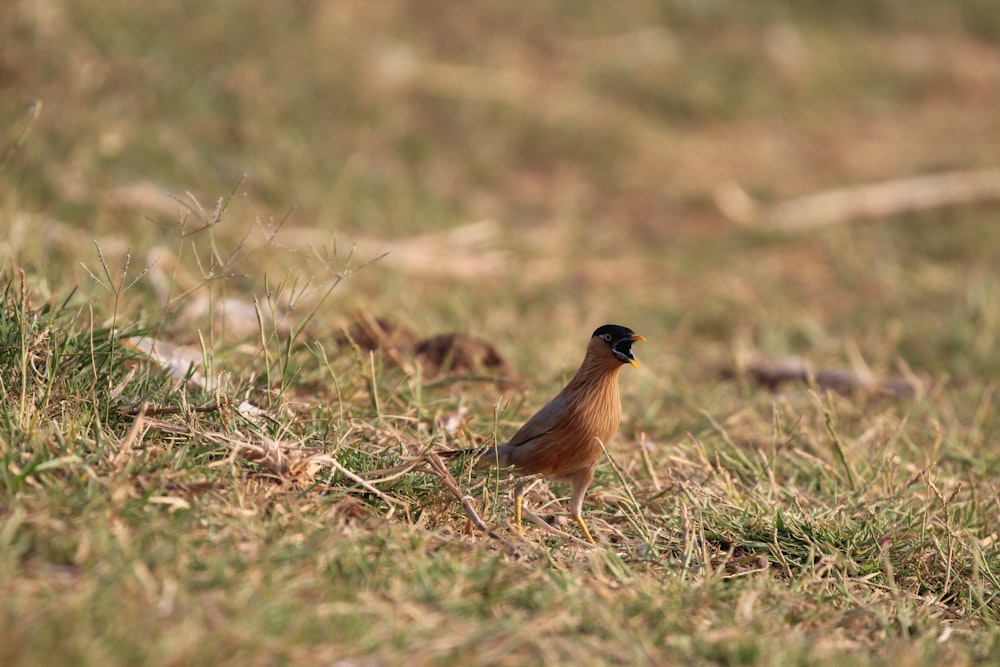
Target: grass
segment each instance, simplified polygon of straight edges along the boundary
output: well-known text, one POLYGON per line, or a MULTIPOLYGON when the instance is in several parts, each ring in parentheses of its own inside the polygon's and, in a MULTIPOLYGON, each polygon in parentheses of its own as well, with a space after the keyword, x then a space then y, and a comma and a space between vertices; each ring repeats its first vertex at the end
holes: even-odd
MULTIPOLYGON (((995 205, 959 207, 791 234, 733 224, 715 206, 719 188, 734 183, 765 203, 834 187, 938 171, 996 166, 999 26, 988 2, 839 5, 775 2, 740 5, 630 1, 624 4, 548 3, 539 6, 318 3, 253 7, 231 2, 152 9, 119 2, 15 2, 0 11, 0 533, 0 663, 5 664, 651 664, 976 664, 997 662, 1000 577, 996 329, 1000 318, 995 205), (608 321, 624 323, 648 337, 636 350, 643 370, 622 372, 625 419, 589 492, 583 513, 602 547, 592 551, 532 524, 513 534, 510 480, 452 467, 455 482, 500 540, 467 530, 463 509, 440 476, 424 471, 360 478, 425 450, 468 447, 505 438, 566 381, 579 362, 587 332, 608 321), (479 372, 431 377, 409 351, 369 353, 339 338, 358 310, 387 318, 424 336, 451 330, 472 333, 492 343, 522 377, 513 388, 479 372), (838 395, 793 382, 772 393, 731 369, 754 356, 803 356, 818 368, 867 367, 879 375, 911 373, 922 385, 912 396, 838 395), (135 349, 143 335, 194 352, 201 365, 170 370, 135 349)), ((568 531, 565 486, 541 484, 528 493, 527 507, 568 531)))

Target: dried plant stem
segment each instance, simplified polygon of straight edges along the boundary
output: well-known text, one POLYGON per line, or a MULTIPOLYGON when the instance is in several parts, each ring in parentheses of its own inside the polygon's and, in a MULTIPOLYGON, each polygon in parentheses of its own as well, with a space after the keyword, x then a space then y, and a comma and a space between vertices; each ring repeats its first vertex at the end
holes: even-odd
MULTIPOLYGON (((304 475, 308 477, 315 476, 308 471, 315 466, 330 468, 340 473, 389 505, 386 517, 391 517, 397 507, 405 507, 406 503, 386 494, 359 475, 348 469, 335 458, 327 454, 309 453, 293 446, 298 443, 282 442, 259 435, 241 436, 212 431, 197 433, 200 437, 228 448, 235 455, 246 459, 264 468, 271 474, 284 479, 304 475)), ((181 435, 195 435, 194 431, 186 426, 147 418, 143 412, 133 425, 143 422, 151 429, 181 435)), ((119 455, 125 451, 124 445, 119 455)))
POLYGON ((484 532, 491 538, 504 541, 497 533, 488 527, 478 514, 472 504, 472 500, 469 496, 462 494, 457 482, 451 474, 439 456, 432 452, 423 456, 421 460, 428 465, 429 471, 440 479, 448 490, 452 492, 459 501, 467 517, 478 529, 484 532))
POLYGON ((537 526, 549 532, 573 543, 578 546, 584 547, 590 549, 600 549, 600 545, 592 544, 573 535, 557 528, 527 509, 522 507, 522 517, 528 519, 537 526))
POLYGON ((356 474, 345 467, 333 457, 328 455, 321 455, 319 456, 310 457, 310 461, 326 465, 336 470, 391 506, 386 516, 387 518, 391 516, 394 511, 394 507, 406 504, 389 496, 356 474))
POLYGON ((734 221, 754 225, 765 225, 788 231, 803 231, 840 223, 847 223, 859 220, 885 218, 902 213, 989 201, 1000 201, 1000 168, 940 173, 832 189, 768 206, 759 205, 737 186, 720 191, 716 198, 717 204, 724 214, 734 221))

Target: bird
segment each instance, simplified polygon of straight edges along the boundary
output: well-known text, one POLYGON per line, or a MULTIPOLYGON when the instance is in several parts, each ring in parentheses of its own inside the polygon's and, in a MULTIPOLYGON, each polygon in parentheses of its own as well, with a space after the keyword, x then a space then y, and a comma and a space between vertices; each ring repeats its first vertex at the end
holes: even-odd
MULTIPOLYGON (((626 326, 608 324, 597 328, 590 338, 582 364, 567 385, 524 424, 506 444, 477 449, 453 450, 441 454, 452 457, 462 454, 472 454, 477 458, 476 467, 513 467, 520 476, 536 475, 571 483, 572 491, 568 508, 587 541, 596 544, 582 516, 582 505, 585 494, 593 478, 604 446, 616 434, 622 414, 618 378, 620 369, 626 364, 640 368, 632 352, 632 343, 647 340, 626 326)), ((520 532, 523 498, 526 488, 523 478, 515 486, 515 527, 520 532)))

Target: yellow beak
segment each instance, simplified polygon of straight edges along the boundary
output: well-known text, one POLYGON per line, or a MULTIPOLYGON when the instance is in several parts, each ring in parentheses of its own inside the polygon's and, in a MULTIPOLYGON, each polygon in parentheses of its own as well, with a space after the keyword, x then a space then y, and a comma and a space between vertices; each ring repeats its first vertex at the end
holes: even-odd
MULTIPOLYGON (((638 334, 633 334, 633 337, 630 339, 634 342, 641 341, 645 341, 646 339, 645 337, 638 334)), ((630 359, 629 363, 637 369, 641 368, 639 364, 635 359, 630 359)))

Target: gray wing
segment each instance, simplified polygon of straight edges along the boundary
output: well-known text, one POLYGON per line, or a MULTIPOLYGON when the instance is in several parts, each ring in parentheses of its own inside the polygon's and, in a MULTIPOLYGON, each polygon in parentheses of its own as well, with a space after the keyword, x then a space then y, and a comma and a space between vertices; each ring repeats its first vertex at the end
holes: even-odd
POLYGON ((520 446, 526 445, 551 432, 559 423, 567 411, 567 404, 561 392, 542 408, 525 423, 506 444, 488 448, 481 457, 478 465, 482 466, 497 465, 501 468, 516 464, 510 459, 520 446))
POLYGON ((567 413, 567 403, 562 393, 560 393, 530 418, 508 442, 506 447, 517 447, 528 443, 535 439, 552 431, 567 413))

